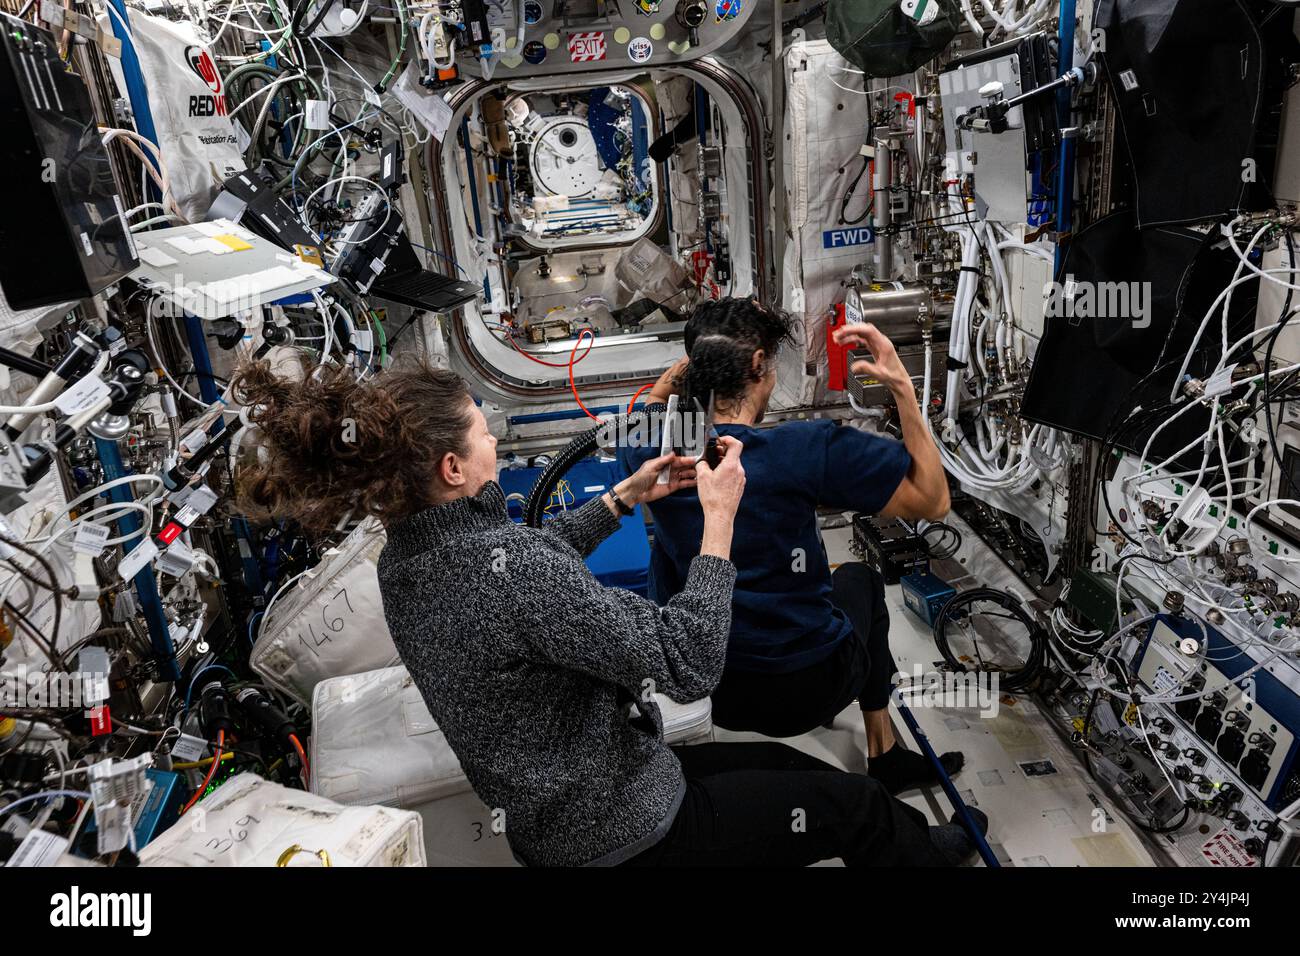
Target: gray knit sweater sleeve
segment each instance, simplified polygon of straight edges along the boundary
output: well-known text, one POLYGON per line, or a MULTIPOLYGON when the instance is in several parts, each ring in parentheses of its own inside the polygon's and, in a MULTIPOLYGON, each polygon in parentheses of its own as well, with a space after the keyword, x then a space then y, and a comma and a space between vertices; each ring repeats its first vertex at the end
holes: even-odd
POLYGON ((602 541, 619 528, 621 520, 604 502, 602 495, 587 502, 577 509, 563 513, 542 526, 544 530, 557 536, 571 546, 584 558, 590 555, 602 541))
POLYGON ((554 663, 633 690, 650 689, 683 703, 708 697, 721 678, 730 626, 731 600, 736 571, 732 562, 706 554, 694 558, 684 589, 663 607, 622 588, 606 588, 584 579, 581 600, 575 599, 576 570, 558 561, 534 569, 537 593, 566 596, 549 604, 526 632, 536 653, 554 663))

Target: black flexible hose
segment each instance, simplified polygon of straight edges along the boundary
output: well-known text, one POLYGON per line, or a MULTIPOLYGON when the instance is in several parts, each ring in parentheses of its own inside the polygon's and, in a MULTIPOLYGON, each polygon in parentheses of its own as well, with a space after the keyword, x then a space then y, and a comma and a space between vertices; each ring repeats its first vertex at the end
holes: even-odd
POLYGON ((292 35, 304 39, 309 38, 313 32, 323 21, 335 4, 336 0, 324 0, 320 3, 315 15, 310 22, 304 25, 302 21, 308 9, 312 4, 312 0, 302 0, 292 12, 291 19, 292 35))
POLYGON ((954 672, 965 673, 969 669, 952 651, 947 638, 947 625, 957 612, 978 602, 987 602, 996 604, 1008 612, 1026 628, 1031 646, 1021 667, 1011 671, 1001 671, 1000 689, 1014 693, 1030 687, 1046 667, 1048 652, 1046 634, 1029 616, 1016 598, 1007 592, 991 588, 976 588, 957 593, 945 603, 936 620, 934 627, 935 642, 945 662, 954 672))
POLYGON ((524 524, 533 527, 541 527, 543 509, 557 483, 577 462, 597 451, 599 435, 608 428, 617 431, 634 427, 637 419, 653 411, 664 411, 667 405, 656 402, 628 415, 621 415, 574 438, 547 465, 530 490, 523 510, 524 524))

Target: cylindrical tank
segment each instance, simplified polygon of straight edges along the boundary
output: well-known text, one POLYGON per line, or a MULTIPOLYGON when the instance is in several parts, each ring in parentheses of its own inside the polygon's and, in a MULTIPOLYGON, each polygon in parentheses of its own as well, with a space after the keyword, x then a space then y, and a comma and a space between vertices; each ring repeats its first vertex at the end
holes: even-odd
POLYGON ((935 296, 929 287, 919 282, 898 282, 851 288, 846 293, 846 321, 851 322, 860 321, 874 324, 896 345, 921 343, 923 331, 928 328, 934 332, 936 340, 943 341, 951 322, 952 304, 951 298, 935 296))

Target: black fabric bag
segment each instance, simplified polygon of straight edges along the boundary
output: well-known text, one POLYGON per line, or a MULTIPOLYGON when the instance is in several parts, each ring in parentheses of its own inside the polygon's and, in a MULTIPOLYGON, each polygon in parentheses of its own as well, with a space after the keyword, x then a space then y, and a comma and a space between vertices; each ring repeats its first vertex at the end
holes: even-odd
POLYGON ((937 16, 925 26, 903 12, 899 0, 830 0, 826 18, 827 40, 840 55, 863 71, 868 78, 896 76, 914 71, 946 49, 958 30, 960 13, 958 0, 925 0, 936 8, 937 16))
MULTIPOLYGON (((1207 309, 1231 279, 1237 264, 1235 255, 1201 232, 1175 226, 1138 231, 1132 209, 1109 215, 1086 228, 1070 243, 1056 281, 1060 283, 1151 283, 1144 323, 1122 318, 1083 318, 1050 314, 1032 368, 1021 412, 1026 419, 1101 441, 1134 407, 1167 401, 1176 374, 1207 309), (1161 365, 1167 366, 1143 384, 1143 379, 1161 365)), ((1191 412, 1157 438, 1156 450, 1175 451, 1206 426, 1204 417, 1191 412)), ((1205 374, 1217 359, 1222 335, 1217 312, 1202 338, 1189 372, 1196 377, 1205 374)), ((1234 292, 1229 323, 1231 340, 1241 336, 1254 320, 1254 291, 1245 283, 1234 292)), ((1140 447, 1148 431, 1129 431, 1117 445, 1126 448, 1140 447)))
POLYGON ((1274 156, 1259 152, 1260 130, 1268 106, 1280 93, 1282 66, 1293 55, 1297 43, 1287 27, 1288 17, 1274 17, 1262 32, 1242 0, 1099 0, 1093 28, 1103 30, 1104 48, 1099 56, 1119 108, 1121 139, 1133 173, 1138 228, 1215 220, 1237 211, 1267 208, 1274 156))

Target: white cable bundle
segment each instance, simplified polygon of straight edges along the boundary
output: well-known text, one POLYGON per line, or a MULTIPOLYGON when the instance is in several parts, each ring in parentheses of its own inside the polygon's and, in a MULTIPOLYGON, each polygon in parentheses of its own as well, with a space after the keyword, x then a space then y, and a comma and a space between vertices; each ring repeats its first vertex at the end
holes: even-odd
MULTIPOLYGON (((1014 12, 1020 0, 1004 0, 1000 10, 989 0, 979 0, 986 15, 993 20, 997 28, 1009 36, 1028 31, 1037 27, 1040 21, 1050 13, 1047 0, 1035 0, 1017 17, 1014 12)), ((961 8, 968 24, 977 36, 983 37, 986 32, 973 8, 972 0, 961 0, 961 8)))
MULTIPOLYGON (((1042 257, 1051 256, 1047 249, 1018 242, 1008 236, 1000 240, 992 223, 977 222, 944 226, 959 237, 963 252, 949 340, 949 360, 943 427, 936 440, 945 469, 970 488, 987 491, 1020 492, 1058 466, 1058 436, 1054 430, 1037 425, 1027 429, 1024 423, 1000 423, 983 416, 976 417, 974 441, 963 432, 958 420, 964 393, 976 397, 967 385, 988 374, 984 352, 992 324, 994 350, 1003 369, 1025 358, 1009 313, 1010 285, 1001 252, 1006 248, 1042 257), (984 318, 972 341, 972 325, 979 289, 979 264, 986 253, 991 263, 993 280, 989 287, 990 309, 980 309, 984 318), (955 448, 944 441, 944 435, 956 440, 955 448)), ((933 360, 931 347, 927 343, 922 408, 928 410, 930 396, 929 375, 933 360)), ((950 200, 956 217, 968 213, 960 198, 950 200)))

